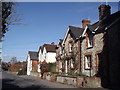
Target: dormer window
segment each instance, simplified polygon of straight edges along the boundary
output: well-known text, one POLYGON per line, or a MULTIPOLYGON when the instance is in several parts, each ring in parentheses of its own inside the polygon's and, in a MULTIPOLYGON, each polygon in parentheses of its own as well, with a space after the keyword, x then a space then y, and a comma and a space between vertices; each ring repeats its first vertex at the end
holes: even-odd
POLYGON ((73 44, 73 40, 70 40, 68 44, 69 53, 70 52, 72 52, 73 44))
POLYGON ((87 42, 86 41, 87 48, 89 48, 93 47, 93 35, 88 35, 86 36, 86 40, 87 42))

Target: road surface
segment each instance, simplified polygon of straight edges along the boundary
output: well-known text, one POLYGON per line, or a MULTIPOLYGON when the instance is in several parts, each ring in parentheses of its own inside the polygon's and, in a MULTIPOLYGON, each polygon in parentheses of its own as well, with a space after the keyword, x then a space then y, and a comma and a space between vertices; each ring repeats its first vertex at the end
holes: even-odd
POLYGON ((18 89, 22 88, 20 89, 25 88, 29 88, 27 89, 32 88, 34 88, 36 90, 36 89, 39 90, 41 88, 76 88, 74 86, 62 84, 54 82, 46 81, 48 80, 43 80, 37 77, 28 76, 24 75, 20 76, 13 74, 3 71, 2 74, 2 87, 3 89, 10 88, 20 88, 18 89))

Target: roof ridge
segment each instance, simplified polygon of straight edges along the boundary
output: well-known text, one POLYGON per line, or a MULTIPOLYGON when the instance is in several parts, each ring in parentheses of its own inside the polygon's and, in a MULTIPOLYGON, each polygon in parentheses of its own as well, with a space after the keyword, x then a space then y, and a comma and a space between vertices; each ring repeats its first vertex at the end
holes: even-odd
POLYGON ((84 28, 73 26, 67 26, 69 27, 73 27, 81 29, 82 29, 84 28))
POLYGON ((37 54, 37 51, 27 51, 30 52, 36 52, 37 54))

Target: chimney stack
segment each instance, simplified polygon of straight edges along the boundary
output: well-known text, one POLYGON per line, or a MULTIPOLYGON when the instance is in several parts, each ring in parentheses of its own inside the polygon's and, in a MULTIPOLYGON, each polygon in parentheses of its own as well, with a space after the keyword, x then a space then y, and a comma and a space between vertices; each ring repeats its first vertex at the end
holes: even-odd
POLYGON ((105 17, 109 16, 111 13, 111 9, 110 11, 111 7, 109 5, 105 5, 103 4, 98 7, 99 11, 99 20, 101 20, 105 17))
POLYGON ((91 23, 90 20, 82 20, 82 28, 85 28, 87 24, 90 24, 91 23))
POLYGON ((54 42, 52 42, 51 45, 54 45, 54 42))

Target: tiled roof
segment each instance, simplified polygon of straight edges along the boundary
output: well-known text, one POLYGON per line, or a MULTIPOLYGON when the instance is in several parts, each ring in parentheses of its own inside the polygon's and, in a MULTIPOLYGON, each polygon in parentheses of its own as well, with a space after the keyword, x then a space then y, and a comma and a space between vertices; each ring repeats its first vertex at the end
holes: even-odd
POLYGON ((38 60, 38 53, 33 51, 29 51, 30 59, 33 60, 38 60))
POLYGON ((112 14, 106 18, 103 19, 100 23, 101 26, 104 26, 102 25, 106 26, 110 25, 112 23, 119 18, 120 18, 120 11, 117 12, 112 14))
POLYGON ((100 21, 99 22, 99 27, 97 31, 96 32, 96 33, 103 32, 104 32, 105 28, 107 27, 107 28, 112 25, 113 25, 113 24, 116 20, 117 22, 120 21, 120 11, 119 11, 115 13, 114 13, 109 16, 104 18, 100 21))
POLYGON ((99 25, 99 21, 91 25, 87 25, 90 31, 94 31, 99 25))
POLYGON ((97 33, 104 32, 105 28, 110 26, 110 24, 111 26, 113 22, 117 20, 118 22, 118 18, 120 21, 120 11, 119 11, 115 13, 114 13, 109 16, 102 19, 102 20, 95 23, 91 25, 87 25, 90 31, 94 31, 97 33), (99 28, 98 28, 96 32, 95 29, 99 26, 99 28))
POLYGON ((47 44, 42 45, 46 48, 47 52, 56 52, 56 49, 57 45, 47 44))
POLYGON ((39 49, 38 53, 41 49, 41 52, 43 52, 43 46, 40 46, 39 49))
POLYGON ((82 34, 84 30, 85 29, 77 27, 71 26, 69 26, 70 31, 69 31, 74 39, 75 39, 79 38, 82 34))

